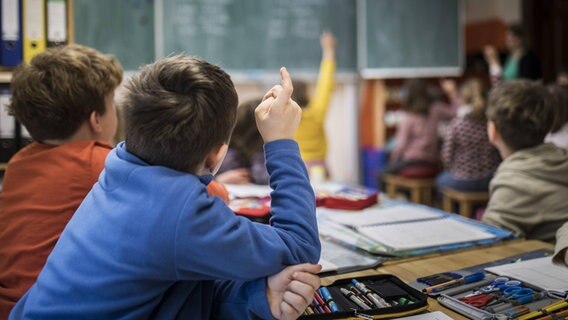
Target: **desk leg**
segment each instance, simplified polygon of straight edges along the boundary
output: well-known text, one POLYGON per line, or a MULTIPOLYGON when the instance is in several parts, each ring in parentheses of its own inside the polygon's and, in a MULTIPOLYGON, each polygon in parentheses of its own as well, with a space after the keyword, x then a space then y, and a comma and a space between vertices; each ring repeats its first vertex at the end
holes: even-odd
POLYGON ((452 201, 448 196, 444 195, 443 198, 443 210, 447 212, 452 212, 452 201))

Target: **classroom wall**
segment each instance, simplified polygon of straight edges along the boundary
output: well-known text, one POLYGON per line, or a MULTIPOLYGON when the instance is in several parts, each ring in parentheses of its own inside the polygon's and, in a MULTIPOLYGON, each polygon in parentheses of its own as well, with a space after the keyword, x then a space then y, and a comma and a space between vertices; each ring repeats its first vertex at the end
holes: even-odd
POLYGON ((507 23, 521 22, 521 0, 465 0, 466 19, 466 23, 488 20, 498 18, 507 23))

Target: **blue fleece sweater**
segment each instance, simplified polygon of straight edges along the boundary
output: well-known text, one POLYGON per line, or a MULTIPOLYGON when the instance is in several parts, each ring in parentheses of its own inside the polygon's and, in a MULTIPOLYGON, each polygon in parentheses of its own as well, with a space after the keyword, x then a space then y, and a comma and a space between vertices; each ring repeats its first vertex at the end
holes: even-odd
POLYGON ((145 318, 168 319, 202 319, 214 317, 239 319, 260 317, 272 318, 266 296, 266 277, 280 271, 288 265, 308 262, 317 263, 321 252, 315 216, 315 199, 296 142, 288 140, 278 140, 265 145, 266 162, 272 189, 272 217, 269 225, 258 224, 236 215, 218 198, 207 196, 206 185, 212 177, 201 177, 158 166, 151 166, 127 151, 123 142, 109 154, 99 180, 85 199, 66 227, 36 282, 12 310, 10 319, 140 319, 145 318))

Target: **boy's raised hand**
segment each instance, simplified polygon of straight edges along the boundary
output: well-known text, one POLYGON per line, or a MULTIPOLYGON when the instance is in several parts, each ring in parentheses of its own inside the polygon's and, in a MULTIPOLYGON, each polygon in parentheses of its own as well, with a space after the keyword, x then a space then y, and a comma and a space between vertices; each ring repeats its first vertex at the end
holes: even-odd
POLYGON ((291 96, 293 91, 292 81, 288 72, 283 66, 280 70, 281 80, 281 85, 276 85, 266 93, 261 104, 255 110, 255 116, 258 129, 265 143, 282 139, 293 139, 301 118, 301 109, 295 101, 291 100, 291 96))

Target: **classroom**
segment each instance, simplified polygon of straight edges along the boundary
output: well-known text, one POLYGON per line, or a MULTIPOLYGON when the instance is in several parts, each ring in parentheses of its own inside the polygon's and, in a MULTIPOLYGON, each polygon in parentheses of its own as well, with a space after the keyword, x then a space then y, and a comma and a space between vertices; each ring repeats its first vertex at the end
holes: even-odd
POLYGON ((0 9, 0 319, 402 319, 413 320, 568 319, 568 0, 1 0, 0 9))

